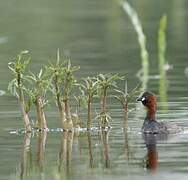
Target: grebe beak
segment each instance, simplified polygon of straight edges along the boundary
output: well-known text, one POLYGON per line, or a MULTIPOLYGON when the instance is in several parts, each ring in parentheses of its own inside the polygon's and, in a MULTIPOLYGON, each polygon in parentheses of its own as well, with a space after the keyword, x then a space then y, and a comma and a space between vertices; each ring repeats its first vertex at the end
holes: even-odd
POLYGON ((142 97, 137 98, 137 101, 139 101, 143 102, 145 99, 145 97, 144 97, 140 96, 142 97))

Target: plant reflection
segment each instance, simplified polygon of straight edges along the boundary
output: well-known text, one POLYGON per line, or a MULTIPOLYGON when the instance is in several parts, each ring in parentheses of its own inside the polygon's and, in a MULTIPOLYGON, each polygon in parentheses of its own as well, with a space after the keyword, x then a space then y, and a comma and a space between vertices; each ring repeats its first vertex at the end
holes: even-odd
POLYGON ((73 140, 74 132, 69 132, 65 131, 67 132, 63 132, 61 137, 61 141, 59 155, 59 161, 58 170, 60 178, 67 177, 69 177, 70 171, 70 166, 72 150, 73 140))
MULTIPOLYGON (((33 165, 33 161, 31 151, 30 144, 31 146, 31 133, 26 133, 24 138, 24 142, 23 142, 21 160, 20 175, 20 179, 22 180, 26 180, 32 172, 33 168, 35 173, 36 173, 33 165)), ((46 142, 47 132, 42 132, 37 134, 37 141, 36 166, 35 166, 38 173, 40 179, 45 179, 44 173, 45 161, 45 148, 46 142)))
POLYGON ((28 172, 27 174, 28 169, 28 165, 30 160, 31 154, 30 143, 31 145, 31 133, 26 133, 25 135, 23 144, 22 149, 21 167, 20 174, 20 179, 23 180, 27 179, 27 176, 28 172))
POLYGON ((102 130, 101 133, 101 138, 103 145, 104 160, 105 162, 105 168, 109 168, 110 167, 109 154, 109 149, 108 136, 110 131, 108 130, 106 131, 102 130))
POLYGON ((164 112, 166 112, 168 109, 168 105, 167 101, 168 103, 167 92, 167 81, 166 72, 164 68, 164 66, 162 67, 160 67, 160 74, 159 87, 159 91, 160 99, 163 103, 163 106, 162 107, 164 112))
POLYGON ((125 159, 129 160, 129 151, 128 136, 128 111, 125 111, 124 114, 124 130, 125 144, 125 159))
POLYGON ((89 162, 90 165, 90 168, 93 168, 93 154, 92 145, 91 136, 90 132, 87 133, 88 143, 89 157, 90 164, 89 162))
POLYGON ((46 144, 47 132, 43 131, 44 132, 39 133, 37 139, 37 166, 38 170, 40 173, 41 178, 42 178, 44 170, 45 160, 45 148, 46 144))
POLYGON ((147 150, 147 152, 144 163, 144 168, 145 166, 146 170, 150 170, 153 174, 154 173, 157 171, 158 163, 158 152, 156 146, 157 148, 157 136, 153 134, 144 134, 143 136, 147 150))
POLYGON ((147 150, 147 152, 146 156, 144 160, 144 166, 148 172, 155 173, 157 172, 158 166, 158 158, 157 141, 160 140, 165 140, 167 139, 167 135, 165 134, 143 134, 143 136, 147 150))

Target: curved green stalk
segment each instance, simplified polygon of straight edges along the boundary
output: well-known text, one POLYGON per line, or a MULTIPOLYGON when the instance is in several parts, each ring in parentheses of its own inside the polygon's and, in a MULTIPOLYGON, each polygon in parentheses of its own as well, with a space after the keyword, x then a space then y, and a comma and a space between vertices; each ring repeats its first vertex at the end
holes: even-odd
POLYGON ((166 36, 167 20, 167 16, 165 15, 161 16, 160 25, 158 33, 158 47, 159 65, 159 71, 160 75, 159 86, 159 93, 161 101, 164 101, 162 102, 166 104, 162 107, 164 107, 164 111, 166 111, 168 107, 167 101, 167 93, 166 70, 165 71, 166 60, 165 56, 166 50, 166 36))
POLYGON ((121 1, 121 5, 123 9, 128 15, 131 21, 136 32, 138 37, 138 41, 140 48, 141 52, 142 66, 142 74, 143 72, 142 79, 142 90, 146 90, 147 89, 147 85, 149 72, 149 54, 146 47, 146 37, 143 31, 142 25, 141 22, 138 17, 137 13, 130 4, 126 1, 122 2, 121 1))

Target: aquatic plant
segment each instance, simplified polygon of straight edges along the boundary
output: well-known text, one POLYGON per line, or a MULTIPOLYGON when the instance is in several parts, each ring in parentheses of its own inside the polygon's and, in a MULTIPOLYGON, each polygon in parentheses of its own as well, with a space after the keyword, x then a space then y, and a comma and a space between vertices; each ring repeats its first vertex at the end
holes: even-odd
POLYGON ((165 54, 166 52, 166 36, 167 20, 167 16, 165 15, 163 15, 160 20, 160 24, 158 32, 158 48, 159 62, 159 66, 160 70, 162 67, 163 69, 166 62, 165 54))
POLYGON ((51 76, 51 84, 50 89, 53 94, 54 95, 56 99, 56 103, 58 107, 60 115, 60 119, 62 128, 64 128, 65 114, 64 110, 63 97, 62 90, 64 74, 64 63, 60 63, 59 58, 59 51, 57 54, 57 60, 56 64, 54 64, 50 63, 47 67, 46 65, 46 70, 49 75, 50 78, 51 76))
MULTIPOLYGON (((48 129, 44 109, 48 103, 46 95, 48 90, 52 92, 55 97, 55 101, 60 113, 61 125, 63 129, 67 130, 71 130, 76 127, 79 127, 81 121, 79 119, 77 108, 80 111, 81 106, 85 105, 87 108, 87 130, 91 129, 92 123, 92 103, 95 96, 100 98, 101 105, 100 108, 100 112, 97 116, 99 126, 103 129, 109 127, 109 121, 112 120, 108 110, 107 103, 108 93, 110 89, 113 90, 118 88, 116 84, 118 80, 122 80, 125 79, 117 74, 112 75, 110 74, 100 74, 96 77, 91 77, 83 78, 83 81, 81 83, 77 83, 74 73, 79 70, 79 66, 72 66, 69 59, 64 61, 60 63, 59 50, 57 53, 57 62, 54 64, 50 63, 49 65, 45 66, 45 70, 41 69, 38 74, 33 74, 31 71, 30 74, 24 75, 25 69, 29 61, 24 61, 22 64, 21 60, 22 56, 25 52, 20 53, 16 62, 14 63, 9 63, 9 69, 13 72, 15 77, 9 84, 8 88, 12 94, 16 95, 19 99, 24 119, 24 124, 27 131, 31 131, 31 126, 28 114, 30 110, 32 105, 35 105, 37 114, 37 122, 35 127, 41 130, 48 129), (77 100, 76 113, 71 114, 70 108, 70 97, 73 96, 73 86, 79 87, 81 93, 74 98, 77 100)), ((129 95, 126 90, 125 93, 120 96, 115 97, 120 100, 124 105, 124 110, 128 106, 129 98, 128 100, 129 95), (124 97, 124 99, 120 98, 124 97)), ((119 94, 121 91, 116 90, 119 94)))
MULTIPOLYGON (((166 36, 167 20, 167 16, 165 15, 163 15, 160 20, 160 24, 158 32, 158 48, 159 66, 160 79, 159 82, 159 92, 161 100, 165 103, 166 102, 167 102, 167 91, 166 76, 166 70, 165 68, 166 64, 166 60, 165 56, 166 52, 166 36)), ((165 109, 167 107, 167 103, 166 103, 165 107, 164 105, 165 109)))
MULTIPOLYGON (((74 95, 75 104, 75 108, 76 108, 74 113, 71 114, 71 115, 73 122, 74 127, 78 127, 76 128, 82 127, 86 127, 86 123, 80 120, 82 119, 80 117, 82 109, 86 108, 87 107, 85 94, 76 94, 78 95, 74 95)), ((79 86, 80 86, 79 82, 78 85, 79 86)), ((80 93, 79 90, 78 92, 80 93)))
POLYGON ((31 100, 29 97, 27 101, 25 95, 26 97, 25 90, 27 89, 25 85, 25 81, 27 80, 24 73, 25 73, 26 68, 30 61, 30 57, 26 55, 28 55, 28 51, 21 51, 17 56, 14 62, 10 62, 8 63, 8 67, 11 71, 14 77, 12 81, 9 82, 8 89, 10 93, 17 97, 18 100, 20 105, 21 110, 23 117, 24 125, 25 129, 27 132, 31 132, 31 128, 32 129, 29 117, 29 113, 31 105, 31 100))
POLYGON ((121 103, 122 107, 125 112, 128 112, 128 107, 129 103, 135 102, 135 100, 141 92, 140 87, 138 86, 133 89, 129 92, 128 91, 127 85, 127 81, 125 81, 125 89, 123 90, 115 89, 116 92, 120 94, 118 95, 113 96, 121 103))
MULTIPOLYGON (((79 115, 81 111, 81 108, 87 106, 86 103, 85 99, 85 95, 83 91, 81 91, 81 94, 75 95, 74 94, 74 99, 75 99, 77 104, 76 108, 76 112, 78 116, 79 115)), ((77 85, 80 86, 80 84, 77 85)))
POLYGON ((98 82, 96 78, 95 77, 91 78, 92 77, 88 77, 83 79, 84 83, 81 83, 80 86, 80 90, 83 95, 82 97, 84 98, 86 103, 84 104, 87 104, 87 112, 88 110, 87 114, 88 116, 87 123, 87 128, 88 130, 91 129, 92 121, 92 104, 93 98, 97 93, 97 88, 98 88, 97 84, 98 82))
POLYGON ((127 131, 128 127, 128 119, 129 105, 130 103, 135 102, 136 98, 137 98, 141 91, 139 86, 135 87, 134 89, 129 92, 128 91, 127 85, 127 81, 125 81, 125 89, 123 90, 115 89, 115 91, 120 95, 114 95, 114 96, 121 104, 124 111, 124 127, 127 131))
POLYGON ((66 65, 64 69, 64 74, 63 91, 63 99, 65 110, 65 114, 67 122, 66 121, 67 125, 65 123, 65 128, 68 124, 69 127, 72 121, 71 118, 70 106, 69 105, 70 94, 73 87, 73 86, 77 85, 77 81, 74 75, 74 73, 80 69, 80 67, 78 66, 73 66, 72 67, 71 62, 72 61, 68 60, 65 65, 66 65))
POLYGON ((107 110, 107 104, 108 90, 111 88, 117 88, 116 82, 118 81, 116 80, 123 80, 124 77, 122 77, 117 74, 112 75, 108 74, 99 74, 97 77, 97 81, 98 81, 97 85, 98 93, 100 97, 101 101, 101 111, 99 115, 98 114, 99 123, 102 128, 108 127, 109 126, 109 122, 111 118, 107 110))
POLYGON ((74 76, 74 73, 80 68, 77 66, 71 66, 71 64, 70 60, 67 60, 62 63, 60 63, 59 50, 57 53, 57 60, 56 64, 52 64, 52 63, 47 66, 46 67, 47 71, 51 78, 51 90, 55 97, 56 97, 56 101, 60 114, 61 124, 63 129, 72 129, 73 127, 70 110, 69 103, 70 94, 72 89, 75 84, 76 86, 76 80, 74 76))
POLYGON ((28 93, 28 95, 33 102, 36 107, 37 115, 37 120, 36 127, 40 129, 41 130, 48 130, 47 123, 44 111, 45 106, 49 103, 48 102, 46 99, 46 94, 49 88, 50 82, 48 78, 44 72, 42 68, 39 73, 36 75, 30 72, 30 73, 31 74, 26 77, 30 80, 30 84, 31 88, 27 91, 28 93))
POLYGON ((142 70, 138 73, 138 77, 140 77, 141 72, 142 74, 142 88, 144 91, 147 87, 147 84, 149 72, 149 54, 146 47, 146 37, 143 31, 142 24, 138 16, 136 11, 134 9, 127 1, 124 1, 120 3, 123 9, 128 15, 131 21, 136 32, 138 37, 138 41, 140 48, 141 52, 142 66, 142 70))

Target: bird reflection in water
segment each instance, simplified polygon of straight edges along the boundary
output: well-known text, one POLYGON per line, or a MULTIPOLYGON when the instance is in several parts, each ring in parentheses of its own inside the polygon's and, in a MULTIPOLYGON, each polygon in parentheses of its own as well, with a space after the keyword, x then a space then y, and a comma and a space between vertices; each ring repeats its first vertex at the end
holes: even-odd
POLYGON ((146 156, 144 160, 144 167, 147 172, 156 173, 158 168, 158 156, 159 158, 157 147, 157 141, 160 140, 165 140, 167 139, 167 135, 163 134, 143 134, 143 139, 144 139, 147 150, 147 152, 146 156))
POLYGON ((145 141, 146 149, 147 147, 147 152, 144 162, 145 170, 150 170, 151 172, 155 172, 157 171, 158 163, 158 159, 157 142, 156 135, 152 134, 144 134, 143 137, 145 141))

